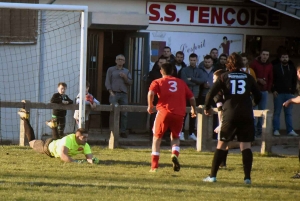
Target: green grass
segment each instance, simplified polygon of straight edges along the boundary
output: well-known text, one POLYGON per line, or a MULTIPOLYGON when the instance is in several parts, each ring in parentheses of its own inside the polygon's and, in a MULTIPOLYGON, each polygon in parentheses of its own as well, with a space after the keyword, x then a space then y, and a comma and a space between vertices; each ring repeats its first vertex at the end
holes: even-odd
POLYGON ((241 154, 228 154, 228 168, 224 170, 219 170, 217 183, 205 183, 201 180, 209 174, 213 153, 200 153, 192 149, 183 149, 179 158, 182 165, 181 172, 173 172, 170 157, 170 150, 161 151, 159 172, 155 173, 149 173, 150 165, 150 149, 118 149, 112 150, 96 147, 92 147, 94 154, 102 161, 100 165, 64 163, 57 159, 52 159, 44 155, 36 153, 28 147, 8 146, 0 146, 0 200, 98 200, 139 200, 143 201, 150 200, 264 200, 299 200, 300 179, 294 179, 290 178, 298 168, 298 157, 277 157, 254 155, 254 161, 252 175, 252 185, 244 185, 243 180, 243 171, 241 161, 241 154))

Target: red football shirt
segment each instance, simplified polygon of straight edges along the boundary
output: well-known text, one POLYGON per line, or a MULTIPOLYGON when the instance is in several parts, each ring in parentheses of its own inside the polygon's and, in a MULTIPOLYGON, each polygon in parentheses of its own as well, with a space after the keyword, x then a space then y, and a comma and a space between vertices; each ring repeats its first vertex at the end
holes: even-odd
POLYGON ((167 76, 162 78, 154 80, 151 84, 149 88, 149 91, 153 91, 156 95, 157 94, 159 99, 157 105, 156 104, 157 109, 161 112, 167 112, 183 116, 185 116, 186 112, 186 100, 192 98, 193 94, 184 81, 180 79, 171 76, 167 76))

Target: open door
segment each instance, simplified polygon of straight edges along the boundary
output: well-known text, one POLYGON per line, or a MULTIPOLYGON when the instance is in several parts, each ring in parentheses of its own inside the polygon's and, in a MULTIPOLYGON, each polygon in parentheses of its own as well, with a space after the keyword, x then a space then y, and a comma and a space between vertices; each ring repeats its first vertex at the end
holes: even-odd
POLYGON ((147 94, 148 90, 146 84, 143 80, 144 75, 149 72, 149 59, 150 55, 149 40, 149 33, 143 33, 139 32, 137 33, 133 33, 127 34, 125 41, 125 52, 126 62, 125 66, 127 66, 132 75, 133 79, 133 83, 130 89, 129 94, 129 104, 142 105, 147 105, 147 94))
MULTIPOLYGON (((143 33, 139 32, 137 33, 130 33, 126 35, 125 42, 125 52, 126 62, 125 66, 128 68, 132 75, 133 79, 133 83, 129 91, 129 104, 136 105, 147 105, 147 97, 148 89, 147 83, 143 79, 144 75, 149 72, 149 57, 150 59, 149 33, 143 33)), ((141 113, 135 112, 128 113, 128 128, 130 133, 134 133, 133 129, 134 130, 145 130, 147 123, 147 119, 148 115, 146 110, 145 113, 141 113)))

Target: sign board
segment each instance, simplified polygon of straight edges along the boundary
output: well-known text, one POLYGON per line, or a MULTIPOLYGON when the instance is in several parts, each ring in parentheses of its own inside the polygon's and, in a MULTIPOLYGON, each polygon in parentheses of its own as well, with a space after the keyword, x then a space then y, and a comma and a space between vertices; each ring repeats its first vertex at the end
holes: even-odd
POLYGON ((219 55, 223 53, 228 54, 235 52, 239 53, 243 51, 243 35, 239 34, 222 34, 200 33, 178 32, 152 31, 150 31, 150 52, 151 56, 150 63, 150 71, 154 64, 162 54, 164 46, 169 46, 174 57, 177 51, 181 51, 185 54, 184 61, 188 66, 189 62, 189 54, 194 53, 198 55, 198 63, 200 63, 205 55, 209 54, 212 48, 217 48, 219 51, 219 55), (226 44, 224 43, 226 38, 226 44))
POLYGON ((278 12, 262 7, 242 7, 228 6, 206 5, 191 4, 173 3, 147 2, 147 14, 149 14, 149 24, 167 24, 178 25, 201 26, 231 27, 265 28, 280 28, 280 15, 278 12))

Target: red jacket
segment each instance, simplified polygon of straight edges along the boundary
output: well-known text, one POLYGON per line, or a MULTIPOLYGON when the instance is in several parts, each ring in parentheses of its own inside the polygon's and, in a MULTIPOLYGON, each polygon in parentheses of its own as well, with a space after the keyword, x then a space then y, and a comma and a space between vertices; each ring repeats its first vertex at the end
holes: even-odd
POLYGON ((254 71, 257 79, 263 79, 267 82, 266 83, 265 85, 261 85, 258 81, 258 84, 260 91, 271 91, 272 86, 273 82, 273 67, 269 60, 265 63, 262 63, 260 59, 260 57, 258 57, 252 62, 250 66, 254 71))

